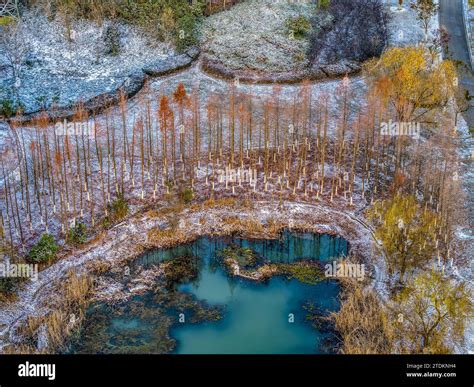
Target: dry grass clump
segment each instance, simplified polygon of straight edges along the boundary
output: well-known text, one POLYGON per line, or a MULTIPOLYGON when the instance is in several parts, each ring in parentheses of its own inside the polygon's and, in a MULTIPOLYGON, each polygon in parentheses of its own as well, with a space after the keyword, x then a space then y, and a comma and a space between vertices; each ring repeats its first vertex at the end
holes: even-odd
POLYGON ((3 303, 7 303, 14 302, 16 299, 17 301, 18 295, 15 293, 11 293, 3 294, 5 293, 0 293, 0 304, 3 303))
POLYGON ((158 218, 182 212, 185 208, 185 205, 184 205, 180 203, 176 203, 168 206, 162 207, 158 209, 154 208, 155 209, 151 209, 146 212, 146 216, 150 218, 158 218))
POLYGON ((392 352, 394 334, 391 325, 388 313, 373 290, 365 288, 361 284, 354 280, 350 280, 344 281, 343 299, 341 309, 337 312, 331 313, 330 318, 333 321, 341 339, 341 343, 340 352, 346 354, 388 354, 392 352))
POLYGON ((94 246, 98 244, 106 235, 106 232, 103 230, 94 235, 88 242, 87 240, 86 244, 82 247, 89 246, 94 246))
POLYGON ((164 229, 157 228, 151 229, 147 234, 147 243, 154 246, 158 246, 163 248, 170 247, 174 246, 174 245, 186 242, 189 239, 190 235, 187 236, 184 231, 172 227, 164 229))
POLYGON ((97 275, 100 275, 105 273, 111 270, 112 266, 111 262, 102 260, 93 260, 95 261, 90 261, 85 264, 85 267, 87 271, 93 273, 97 275))
POLYGON ((172 239, 174 235, 175 231, 170 228, 165 229, 155 228, 154 228, 147 232, 147 242, 152 243, 160 243, 164 240, 172 239))
POLYGON ((255 219, 249 218, 243 218, 233 216, 222 219, 223 227, 224 231, 227 231, 231 233, 235 233, 243 236, 254 237, 261 237, 265 235, 265 229, 261 222, 255 219))
POLYGON ((73 270, 68 273, 67 279, 62 286, 60 292, 62 295, 59 303, 57 303, 58 307, 44 318, 43 324, 46 326, 48 349, 56 351, 63 349, 67 338, 75 331, 77 330, 84 317, 85 311, 88 306, 93 287, 93 282, 91 278, 85 275, 79 276, 73 270))
POLYGON ((215 199, 216 198, 211 197, 203 202, 202 205, 203 209, 207 209, 219 207, 233 207, 237 204, 237 200, 235 198, 231 198, 231 197, 215 199))
POLYGON ((259 220, 254 218, 241 218, 236 216, 232 216, 222 219, 224 233, 232 233, 251 238, 261 238, 272 239, 276 238, 284 226, 282 223, 272 218, 268 219, 267 223, 263 223, 259 220))
POLYGON ((267 220, 266 229, 268 233, 273 234, 277 234, 281 231, 284 226, 281 222, 273 218, 271 218, 267 220))
POLYGON ((149 218, 157 218, 161 216, 161 213, 156 209, 150 209, 144 213, 145 216, 149 218))
POLYGON ((244 208, 248 209, 252 209, 255 208, 254 203, 254 201, 248 198, 244 198, 246 199, 241 200, 240 205, 244 208))
POLYGON ((184 204, 180 203, 177 203, 175 204, 161 208, 159 212, 161 216, 166 216, 171 215, 182 212, 185 208, 186 208, 184 204))
POLYGON ((93 284, 92 278, 86 275, 79 276, 73 271, 68 272, 68 279, 66 280, 66 284, 63 288, 65 296, 64 302, 68 309, 73 309, 77 308, 81 310, 85 308, 88 303, 87 299, 90 294, 92 290, 93 284))
POLYGON ((20 345, 15 345, 14 349, 7 349, 13 353, 54 353, 64 350, 68 338, 75 332, 77 332, 84 317, 86 309, 89 303, 93 288, 93 280, 88 275, 78 275, 74 270, 70 270, 67 275, 65 280, 60 283, 56 292, 57 296, 49 307, 55 307, 49 313, 43 316, 29 316, 26 321, 18 330, 18 334, 23 338, 24 342, 20 345), (38 349, 38 343, 42 334, 44 347, 38 349))
POLYGON ((2 354, 9 355, 20 354, 24 355, 37 354, 37 352, 35 348, 29 345, 21 344, 11 344, 2 349, 2 354))
POLYGON ((191 212, 196 212, 201 210, 201 204, 197 203, 193 203, 195 204, 191 204, 187 206, 187 209, 191 212))

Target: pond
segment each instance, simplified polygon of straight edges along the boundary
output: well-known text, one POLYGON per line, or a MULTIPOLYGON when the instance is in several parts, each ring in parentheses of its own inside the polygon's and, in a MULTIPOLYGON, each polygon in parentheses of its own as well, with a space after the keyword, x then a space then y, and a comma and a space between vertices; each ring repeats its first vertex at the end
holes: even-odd
POLYGON ((223 250, 229 247, 250 251, 264 263, 279 263, 290 264, 304 260, 322 262, 331 261, 347 253, 349 247, 347 241, 340 237, 323 234, 285 232, 276 240, 247 240, 234 237, 217 238, 201 237, 193 242, 166 249, 148 252, 134 262, 131 272, 152 268, 160 263, 178 260, 182 257, 196 257, 196 275, 190 278, 185 275, 171 287, 169 283, 157 280, 157 286, 146 293, 116 304, 97 303, 89 308, 82 331, 70 352, 75 353, 165 353, 188 354, 298 354, 331 352, 329 341, 332 333, 312 323, 308 317, 319 313, 327 313, 338 309, 339 284, 335 281, 325 279, 312 284, 282 275, 274 276, 263 282, 233 276, 219 263, 217 258, 223 250))

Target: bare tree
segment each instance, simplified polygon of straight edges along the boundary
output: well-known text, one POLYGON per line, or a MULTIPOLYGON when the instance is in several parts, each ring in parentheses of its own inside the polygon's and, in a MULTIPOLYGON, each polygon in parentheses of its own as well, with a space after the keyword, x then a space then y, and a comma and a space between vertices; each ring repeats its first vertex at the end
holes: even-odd
POLYGON ((14 21, 4 26, 0 26, 0 51, 5 58, 12 72, 12 78, 14 81, 14 85, 15 95, 18 101, 18 93, 21 86, 21 71, 26 57, 30 49, 30 45, 25 23, 20 20, 18 21, 14 21))
POLYGON ((388 29, 389 15, 380 0, 340 0, 331 2, 327 10, 318 12, 312 20, 313 32, 310 38, 309 57, 312 62, 319 60, 327 62, 335 62, 342 59, 348 59, 362 61, 372 57, 379 56, 387 43, 389 34, 388 29))
POLYGON ((423 27, 425 36, 425 42, 429 41, 428 40, 428 31, 431 18, 435 16, 438 10, 438 5, 432 0, 418 0, 410 5, 417 13, 417 18, 421 23, 423 27))

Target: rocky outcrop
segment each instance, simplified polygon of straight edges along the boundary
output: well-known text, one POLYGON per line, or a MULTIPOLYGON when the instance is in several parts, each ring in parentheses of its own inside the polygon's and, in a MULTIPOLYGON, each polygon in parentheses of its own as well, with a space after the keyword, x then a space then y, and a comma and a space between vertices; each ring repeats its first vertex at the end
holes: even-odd
POLYGON ((359 63, 352 61, 344 60, 338 63, 325 65, 320 65, 315 68, 325 73, 327 77, 331 78, 335 78, 349 74, 353 74, 361 71, 361 66, 359 63))
POLYGON ((198 48, 192 47, 183 53, 178 55, 167 58, 163 60, 160 60, 147 66, 143 68, 143 72, 148 75, 152 77, 156 77, 166 75, 178 71, 187 67, 191 65, 194 60, 198 57, 200 52, 198 48))
MULTIPOLYGON (((134 96, 143 86, 145 82, 145 74, 140 70, 128 76, 125 80, 118 88, 112 91, 100 94, 88 100, 82 102, 82 106, 84 111, 90 114, 95 113, 99 113, 106 108, 119 102, 121 94, 122 92, 128 98, 134 96)), ((18 117, 14 117, 10 119, 11 122, 20 123, 22 124, 34 121, 46 114, 50 120, 59 120, 72 118, 76 112, 77 104, 82 101, 77 101, 76 103, 65 106, 44 111, 38 111, 29 113, 18 117)))
MULTIPOLYGON (((89 114, 99 113, 108 107, 116 104, 120 101, 120 97, 122 93, 128 98, 132 97, 141 90, 145 83, 147 76, 154 77, 161 76, 173 73, 189 66, 198 58, 200 52, 198 48, 193 47, 181 54, 158 61, 154 64, 137 71, 128 76, 120 86, 112 91, 100 94, 88 100, 82 102, 83 110, 89 114)), ((25 114, 19 117, 13 117, 10 121, 23 124, 34 121, 46 114, 52 121, 72 118, 76 111, 77 103, 82 101, 77 101, 76 103, 61 107, 45 111, 38 111, 25 114)))

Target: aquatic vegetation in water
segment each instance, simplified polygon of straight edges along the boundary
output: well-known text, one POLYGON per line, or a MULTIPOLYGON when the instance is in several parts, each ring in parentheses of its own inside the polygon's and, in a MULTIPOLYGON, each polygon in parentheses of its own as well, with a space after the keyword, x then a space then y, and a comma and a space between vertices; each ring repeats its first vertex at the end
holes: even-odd
POLYGON ((217 252, 217 258, 223 262, 227 265, 227 262, 235 262, 242 268, 247 269, 255 266, 259 262, 258 257, 256 253, 252 249, 238 246, 236 245, 231 245, 217 252))
POLYGON ((240 276, 245 278, 263 281, 269 279, 274 276, 283 275, 290 279, 296 279, 305 284, 313 285, 325 279, 324 273, 318 263, 310 260, 303 260, 290 263, 275 263, 267 262, 263 264, 263 260, 258 254, 248 247, 243 247, 232 244, 231 245, 217 252, 217 261, 231 274, 240 276))
POLYGON ((89 312, 89 317, 83 327, 80 340, 72 344, 72 353, 165 353, 174 349, 175 341, 169 337, 168 332, 172 323, 171 318, 164 313, 161 308, 145 308, 145 301, 134 299, 126 304, 112 305, 102 304, 94 306, 89 312), (146 325, 138 322, 147 321, 146 325))
POLYGON ((163 264, 165 276, 166 285, 168 289, 173 289, 177 285, 185 282, 189 282, 197 278, 199 271, 199 258, 192 256, 181 256, 163 264))
MULTIPOLYGON (((173 325, 179 323, 180 315, 186 315, 186 323, 196 324, 205 321, 216 321, 222 318, 222 308, 210 306, 204 302, 197 300, 190 294, 170 290, 167 286, 166 280, 159 280, 155 289, 141 296, 137 296, 127 301, 114 304, 99 303, 89 309, 88 318, 82 328, 80 339, 71 344, 69 352, 76 353, 102 353, 106 354, 131 353, 161 354, 172 352, 176 346, 176 340, 169 336, 170 331, 173 325)), ((181 261, 180 267, 184 267, 181 261)))
POLYGON ((294 278, 305 284, 314 285, 321 281, 325 279, 324 273, 320 266, 317 263, 308 261, 299 261, 289 264, 278 264, 278 273, 284 274, 288 276, 288 278, 294 278))

